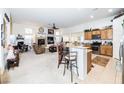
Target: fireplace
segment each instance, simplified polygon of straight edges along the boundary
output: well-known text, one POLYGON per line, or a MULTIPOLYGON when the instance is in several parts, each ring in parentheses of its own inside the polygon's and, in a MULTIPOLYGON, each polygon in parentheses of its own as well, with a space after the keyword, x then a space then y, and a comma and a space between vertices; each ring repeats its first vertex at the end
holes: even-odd
POLYGON ((38 45, 45 45, 45 39, 38 39, 38 45))

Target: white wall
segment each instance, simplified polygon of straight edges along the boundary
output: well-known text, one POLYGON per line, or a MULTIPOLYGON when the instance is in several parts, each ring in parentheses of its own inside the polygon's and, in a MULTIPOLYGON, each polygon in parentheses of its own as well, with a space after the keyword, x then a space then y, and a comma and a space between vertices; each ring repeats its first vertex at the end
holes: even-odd
POLYGON ((64 29, 64 34, 71 32, 73 33, 76 32, 81 32, 85 30, 85 29, 96 28, 101 28, 109 25, 113 25, 112 24, 111 20, 113 17, 114 16, 110 17, 98 20, 94 21, 93 22, 91 18, 91 22, 86 23, 74 26, 75 27, 71 27, 64 29))
MULTIPOLYGON (((96 28, 102 28, 106 26, 112 25, 111 19, 114 18, 112 17, 114 16, 110 17, 98 20, 89 22, 87 23, 82 24, 74 26, 75 27, 71 27, 63 29, 64 33, 63 31, 63 35, 66 35, 67 38, 67 34, 69 38, 71 35, 69 34, 73 33, 82 32, 81 36, 82 34, 82 39, 84 39, 84 30, 87 29, 93 28, 91 29, 96 28)), ((91 20, 92 20, 92 19, 91 18, 91 20)))
POLYGON ((13 29, 12 34, 17 36, 19 34, 24 35, 22 36, 26 35, 25 30, 27 28, 32 29, 32 34, 33 42, 35 42, 35 34, 37 33, 40 26, 34 24, 28 23, 29 24, 25 23, 21 24, 23 23, 13 23, 13 29))
POLYGON ((38 33, 38 28, 40 27, 32 24, 25 24, 13 23, 13 29, 12 34, 16 35, 21 34, 21 35, 25 35, 25 28, 29 28, 32 29, 34 35, 37 31, 38 33))

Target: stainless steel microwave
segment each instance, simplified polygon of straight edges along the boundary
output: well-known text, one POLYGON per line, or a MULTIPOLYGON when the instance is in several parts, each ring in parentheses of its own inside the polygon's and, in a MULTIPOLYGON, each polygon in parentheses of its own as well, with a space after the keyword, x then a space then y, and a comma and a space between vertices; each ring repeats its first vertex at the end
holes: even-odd
POLYGON ((92 39, 101 39, 101 35, 92 35, 92 39))

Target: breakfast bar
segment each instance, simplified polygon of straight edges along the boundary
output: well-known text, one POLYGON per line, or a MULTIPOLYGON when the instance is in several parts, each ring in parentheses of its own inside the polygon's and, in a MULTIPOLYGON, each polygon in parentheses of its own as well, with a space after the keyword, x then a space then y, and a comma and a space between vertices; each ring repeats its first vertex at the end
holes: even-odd
MULTIPOLYGON (((88 72, 89 72, 90 69, 91 69, 91 60, 90 60, 91 59, 91 53, 92 53, 92 50, 90 50, 88 48, 80 46, 79 47, 70 47, 70 51, 76 51, 77 52, 77 64, 78 64, 79 79, 81 79, 84 80, 86 77, 88 72), (90 53, 90 56, 89 56, 90 53), (90 58, 89 58, 90 57, 90 58)), ((76 72, 76 70, 73 71, 76 72)))

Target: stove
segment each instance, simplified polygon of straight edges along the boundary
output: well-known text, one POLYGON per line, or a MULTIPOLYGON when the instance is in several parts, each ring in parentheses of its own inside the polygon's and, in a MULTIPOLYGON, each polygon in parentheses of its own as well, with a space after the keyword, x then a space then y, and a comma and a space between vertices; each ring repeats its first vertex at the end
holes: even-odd
POLYGON ((94 54, 100 54, 100 48, 101 42, 93 42, 91 46, 93 53, 94 54))

